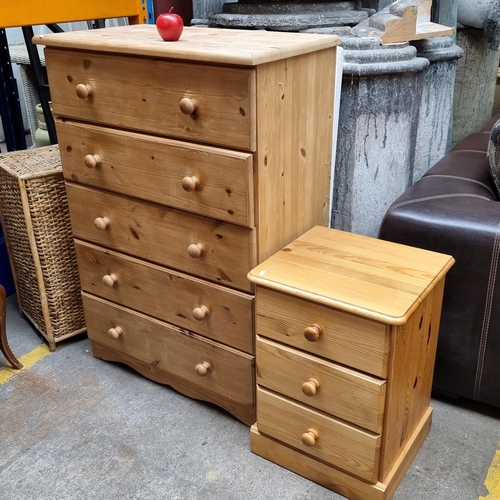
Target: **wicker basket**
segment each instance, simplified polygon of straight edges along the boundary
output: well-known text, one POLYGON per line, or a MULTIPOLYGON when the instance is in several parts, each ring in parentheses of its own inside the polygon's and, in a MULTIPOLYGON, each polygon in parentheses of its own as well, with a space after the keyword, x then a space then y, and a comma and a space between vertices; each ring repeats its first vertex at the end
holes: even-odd
POLYGON ((21 315, 25 315, 48 342, 51 350, 55 350, 55 343, 86 330, 80 290, 80 284, 67 200, 58 146, 56 145, 0 155, 0 209, 21 315))

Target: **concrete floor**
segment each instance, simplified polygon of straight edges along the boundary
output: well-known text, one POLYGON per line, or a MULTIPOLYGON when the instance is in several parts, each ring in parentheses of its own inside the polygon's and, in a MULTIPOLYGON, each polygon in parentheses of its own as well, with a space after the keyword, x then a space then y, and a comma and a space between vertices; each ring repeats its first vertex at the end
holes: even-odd
MULTIPOLYGON (((84 334, 59 344, 57 350, 20 372, 11 369, 0 353, 0 500, 132 499, 315 500, 339 500, 343 497, 251 453, 249 449, 249 428, 224 411, 212 405, 190 399, 167 387, 151 382, 124 366, 99 360, 92 356, 89 342, 84 334)), ((431 432, 393 498, 397 500, 470 500, 485 496, 485 500, 500 499, 498 491, 489 494, 484 482, 500 441, 500 410, 469 403, 433 398, 434 418, 431 432)), ((9 342, 16 356, 21 357, 31 352, 43 352, 45 343, 28 322, 20 318, 15 295, 8 297, 7 325, 9 342)))

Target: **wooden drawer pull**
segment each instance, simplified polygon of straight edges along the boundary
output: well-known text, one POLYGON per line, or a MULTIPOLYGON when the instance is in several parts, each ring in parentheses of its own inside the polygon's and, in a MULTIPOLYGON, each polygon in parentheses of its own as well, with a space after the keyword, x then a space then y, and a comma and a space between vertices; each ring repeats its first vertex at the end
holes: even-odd
POLYGON ((190 245, 189 244, 188 251, 187 249, 189 255, 193 258, 199 258, 203 254, 205 250, 203 244, 199 243, 195 243, 190 245))
POLYGON ((191 177, 187 176, 182 179, 182 187, 185 191, 190 192, 194 191, 199 188, 200 184, 200 183, 199 179, 195 176, 191 176, 191 177))
POLYGON ((205 319, 209 314, 209 310, 206 306, 202 305, 202 306, 194 308, 192 312, 193 316, 197 321, 201 321, 205 319))
POLYGON ((78 84, 75 89, 76 91, 77 96, 81 99, 85 99, 93 95, 93 89, 91 85, 85 84, 78 84))
POLYGON ((113 339, 118 339, 123 332, 122 328, 118 326, 114 328, 110 328, 108 331, 108 335, 113 339))
POLYGON ((198 104, 196 100, 192 98, 186 98, 188 97, 181 99, 180 104, 179 102, 180 109, 182 113, 187 115, 191 115, 198 110, 198 104))
POLYGON ((110 221, 108 217, 97 217, 94 221, 95 227, 100 230, 104 230, 105 229, 110 225, 110 221))
POLYGON ((100 166, 102 161, 99 155, 92 155, 90 154, 85 156, 84 161, 85 165, 89 168, 95 168, 100 166))
POLYGON ((319 389, 320 385, 319 381, 313 378, 309 378, 308 381, 304 382, 301 387, 302 388, 302 392, 307 396, 312 396, 316 395, 318 389, 319 389))
POLYGON ((304 332, 304 337, 310 342, 316 342, 320 337, 323 332, 323 331, 322 327, 316 324, 314 324, 305 328, 303 334, 304 332))
POLYGON ((308 431, 301 436, 301 440, 304 445, 308 447, 312 447, 316 444, 316 440, 320 437, 317 431, 313 429, 308 429, 308 431))
POLYGON ((202 377, 206 376, 211 369, 211 366, 209 362, 205 361, 197 365, 195 369, 197 374, 202 377))
POLYGON ((111 275, 107 275, 103 276, 102 281, 103 284, 108 287, 112 287, 117 281, 117 276, 114 274, 109 274, 111 275))

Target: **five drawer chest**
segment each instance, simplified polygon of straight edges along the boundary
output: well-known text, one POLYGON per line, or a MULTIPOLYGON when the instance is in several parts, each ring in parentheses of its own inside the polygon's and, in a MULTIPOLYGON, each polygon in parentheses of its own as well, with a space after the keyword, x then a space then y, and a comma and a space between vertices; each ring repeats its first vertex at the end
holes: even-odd
POLYGON ((95 357, 127 364, 143 375, 192 397, 216 403, 249 425, 256 421, 255 391, 254 284, 246 279, 250 270, 311 227, 328 224, 330 205, 330 182, 337 37, 324 35, 186 27, 178 42, 163 42, 152 24, 35 36, 34 43, 45 45, 45 56, 79 269, 88 333, 95 357))
POLYGON ((251 428, 251 447, 254 452, 354 500, 386 500, 390 499, 429 431, 433 409, 429 406, 445 276, 455 260, 450 256, 318 226, 311 229, 252 270, 248 278, 256 285, 256 334, 257 423, 251 428))

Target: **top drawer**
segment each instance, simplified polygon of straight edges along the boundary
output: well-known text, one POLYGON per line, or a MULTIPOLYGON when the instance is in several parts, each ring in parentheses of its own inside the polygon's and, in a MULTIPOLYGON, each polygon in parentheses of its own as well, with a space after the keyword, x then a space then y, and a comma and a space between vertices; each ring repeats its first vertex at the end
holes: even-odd
POLYGON ((119 55, 46 48, 45 54, 52 97, 54 113, 63 116, 167 136, 255 151, 255 70, 187 63, 150 58, 128 57, 119 55))
POLYGON ((256 333, 260 335, 313 354, 371 374, 381 378, 387 378, 390 333, 386 325, 276 291, 258 286, 256 293, 256 333))

